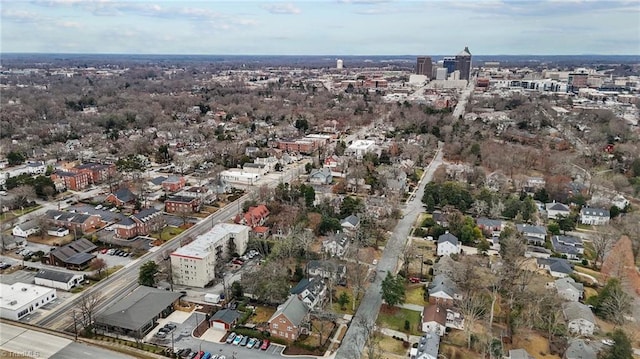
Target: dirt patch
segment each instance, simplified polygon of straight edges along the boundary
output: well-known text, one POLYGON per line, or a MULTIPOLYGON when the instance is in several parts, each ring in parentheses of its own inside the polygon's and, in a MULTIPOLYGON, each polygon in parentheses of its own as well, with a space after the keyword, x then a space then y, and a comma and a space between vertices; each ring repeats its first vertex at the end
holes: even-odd
POLYGON ((531 333, 529 334, 523 333, 513 336, 513 343, 510 349, 514 349, 521 348, 525 349, 532 356, 537 359, 560 359, 560 356, 553 354, 549 354, 549 344, 547 339, 541 335, 537 333, 531 333))
POLYGON ((250 319, 250 321, 256 324, 267 322, 270 317, 275 313, 276 309, 272 307, 260 306, 259 306, 255 308, 255 313, 250 319))
POLYGON ((62 246, 67 244, 73 241, 73 234, 62 237, 58 237, 46 235, 43 237, 39 235, 35 236, 30 236, 27 241, 29 242, 37 243, 47 245, 52 247, 55 246, 62 246))

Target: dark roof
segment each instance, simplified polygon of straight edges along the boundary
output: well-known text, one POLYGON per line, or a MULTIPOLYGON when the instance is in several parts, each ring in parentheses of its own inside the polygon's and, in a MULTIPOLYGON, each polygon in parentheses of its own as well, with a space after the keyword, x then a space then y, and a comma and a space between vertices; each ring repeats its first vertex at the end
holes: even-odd
POLYGON ((290 290, 291 295, 292 294, 297 294, 295 295, 302 293, 304 290, 309 284, 309 279, 305 278, 303 278, 303 279, 299 281, 297 285, 290 290))
POLYGON ((48 210, 45 214, 47 218, 52 219, 50 220, 64 221, 72 223, 83 223, 92 216, 91 215, 57 210, 48 210))
POLYGON ((476 221, 477 225, 481 226, 490 227, 501 227, 503 223, 501 220, 491 219, 485 217, 481 217, 476 219, 476 221))
POLYGON ((241 315, 238 311, 234 310, 226 309, 222 309, 218 311, 211 317, 211 320, 214 320, 222 322, 228 324, 233 324, 241 315))
POLYGON ((89 254, 89 253, 98 247, 90 241, 84 238, 80 238, 64 246, 55 249, 51 251, 51 254, 60 260, 66 263, 73 264, 80 264, 85 263, 87 258, 91 259, 96 256, 89 254), (87 254, 88 256, 83 255, 81 256, 76 256, 79 254, 87 254))
POLYGON ((86 163, 79 165, 78 165, 74 168, 81 169, 99 170, 110 167, 108 165, 98 163, 88 162, 90 163, 86 163))
POLYGON ((128 226, 136 224, 135 223, 131 218, 127 217, 124 218, 118 222, 118 225, 124 226, 128 226))
POLYGON ((610 212, 608 209, 596 208, 587 207, 583 207, 581 210, 581 215, 585 215, 603 217, 609 218, 610 216, 610 212))
POLYGON ((138 287, 128 295, 107 308, 103 313, 96 318, 96 323, 137 331, 152 320, 155 317, 179 298, 182 294, 144 286, 138 287))
POLYGON ((125 187, 118 189, 117 191, 113 193, 116 198, 121 201, 125 203, 131 202, 135 200, 136 196, 129 189, 125 187))
POLYGON ((137 213, 133 214, 133 218, 134 217, 143 222, 149 220, 148 216, 149 217, 161 212, 159 210, 153 207, 152 207, 141 210, 137 213))
POLYGON ((546 235, 547 233, 546 228, 542 226, 538 226, 523 224, 517 224, 516 227, 518 231, 525 234, 527 233, 542 234, 546 235))
POLYGON ((437 242, 438 244, 446 242, 449 242, 454 245, 458 245, 458 238, 452 234, 450 233, 446 233, 444 234, 439 236, 437 242))
POLYGON ((285 316, 290 322, 297 326, 301 324, 305 317, 309 313, 309 309, 303 301, 299 299, 297 295, 291 295, 286 302, 279 306, 276 312, 272 316, 269 320, 269 323, 275 318, 281 314, 285 316))
POLYGON ((161 185, 167 178, 168 177, 161 176, 151 179, 150 182, 151 182, 155 185, 161 185))
POLYGON ((44 279, 51 280, 56 282, 67 283, 73 279, 77 275, 83 275, 79 274, 57 271, 45 269, 40 269, 34 278, 39 278, 44 279))
POLYGON ((538 258, 537 260, 538 264, 545 265, 549 267, 550 271, 561 273, 570 274, 574 271, 571 266, 567 260, 560 258, 551 257, 549 258, 538 258))
POLYGON ((95 255, 88 253, 78 253, 74 255, 73 255, 66 260, 65 259, 65 263, 75 265, 82 265, 90 261, 94 258, 95 258, 95 255))
POLYGON ((165 202, 171 202, 186 203, 190 203, 197 200, 197 198, 195 197, 191 197, 175 195, 171 195, 173 196, 168 196, 165 202))

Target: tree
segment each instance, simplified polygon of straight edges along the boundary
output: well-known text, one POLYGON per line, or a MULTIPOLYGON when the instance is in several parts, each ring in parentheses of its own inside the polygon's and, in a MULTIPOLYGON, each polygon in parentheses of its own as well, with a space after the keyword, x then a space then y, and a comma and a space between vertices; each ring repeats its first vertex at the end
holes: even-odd
POLYGON ((350 302, 350 298, 348 294, 346 292, 342 292, 340 296, 338 297, 337 302, 340 306, 342 310, 344 310, 346 309, 346 305, 350 302))
POLYGON ((23 163, 26 159, 26 158, 23 153, 21 153, 16 151, 12 151, 7 154, 8 165, 12 166, 19 165, 23 163))
POLYGON ((605 228, 598 228, 592 236, 591 238, 594 254, 593 266, 598 270, 598 263, 602 265, 604 258, 612 246, 615 241, 615 234, 613 229, 608 226, 605 228))
POLYGON ((139 284, 145 286, 154 287, 156 283, 155 277, 158 272, 158 265, 153 261, 148 261, 140 267, 139 278, 139 284))
POLYGON ((391 307, 404 303, 405 299, 405 288, 404 283, 405 279, 401 275, 394 276, 388 271, 385 278, 382 282, 381 287, 382 299, 391 307))
POLYGON ((617 325, 624 324, 626 316, 631 314, 632 304, 632 299, 623 289, 619 279, 613 278, 608 280, 606 284, 602 289, 597 296, 590 297, 587 302, 595 307, 595 312, 598 316, 611 321, 617 325))
POLYGON ((604 352, 601 359, 633 359, 633 351, 630 339, 622 329, 617 329, 612 333, 611 338, 614 342, 614 345, 608 347, 604 352))
POLYGON ((90 263, 90 269, 96 272, 99 278, 102 278, 102 271, 107 268, 107 264, 105 260, 102 258, 94 258, 90 263))
POLYGON ((231 294, 234 299, 238 299, 239 300, 243 298, 244 294, 244 290, 242 284, 238 281, 234 282, 231 287, 231 294))
POLYGON ((102 299, 102 294, 99 292, 94 292, 92 293, 87 293, 81 296, 78 305, 78 309, 80 312, 80 322, 83 327, 86 334, 89 335, 92 333, 93 327, 93 323, 94 317, 96 313, 98 304, 102 299))
POLYGON ((27 207, 32 200, 36 198, 36 193, 33 187, 29 185, 21 185, 9 191, 14 197, 14 205, 17 207, 27 207))
POLYGON ((471 335, 474 324, 483 318, 486 312, 486 304, 484 298, 482 298, 478 292, 468 292, 463 295, 462 299, 456 301, 456 307, 465 319, 464 331, 467 337, 467 349, 471 349, 471 335))

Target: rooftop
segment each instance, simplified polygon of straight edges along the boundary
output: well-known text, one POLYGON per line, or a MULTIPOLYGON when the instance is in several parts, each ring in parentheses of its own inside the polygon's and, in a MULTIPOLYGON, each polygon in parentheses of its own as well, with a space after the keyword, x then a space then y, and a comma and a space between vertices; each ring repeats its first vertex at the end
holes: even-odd
POLYGON ((220 223, 207 232, 199 236, 192 242, 184 246, 179 248, 170 255, 175 256, 180 256, 199 259, 206 258, 214 248, 215 245, 219 242, 227 238, 228 235, 238 234, 244 231, 248 231, 250 228, 243 225, 224 223, 220 223))
POLYGON ((0 308, 11 310, 15 310, 35 299, 43 295, 50 293, 56 293, 55 289, 48 288, 19 282, 11 285, 0 283, 0 308))

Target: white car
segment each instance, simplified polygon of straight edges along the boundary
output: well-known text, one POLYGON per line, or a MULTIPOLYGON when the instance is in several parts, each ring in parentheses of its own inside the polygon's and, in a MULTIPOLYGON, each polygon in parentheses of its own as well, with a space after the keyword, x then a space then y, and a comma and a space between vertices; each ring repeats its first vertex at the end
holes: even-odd
POLYGON ((611 339, 602 339, 601 343, 602 342, 605 345, 609 346, 613 346, 615 343, 615 341, 611 339))
POLYGON ((372 262, 373 265, 377 265, 378 264, 378 260, 376 259, 375 258, 372 262))

